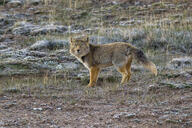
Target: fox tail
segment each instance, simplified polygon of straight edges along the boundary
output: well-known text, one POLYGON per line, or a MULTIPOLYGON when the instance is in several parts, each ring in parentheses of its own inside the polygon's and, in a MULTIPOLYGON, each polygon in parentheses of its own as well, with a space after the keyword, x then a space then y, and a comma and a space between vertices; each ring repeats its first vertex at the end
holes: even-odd
POLYGON ((144 54, 142 50, 135 48, 133 48, 131 52, 131 53, 133 57, 134 58, 140 63, 147 69, 149 70, 154 74, 155 74, 156 77, 157 75, 157 69, 155 64, 149 60, 148 59, 145 54, 144 54))

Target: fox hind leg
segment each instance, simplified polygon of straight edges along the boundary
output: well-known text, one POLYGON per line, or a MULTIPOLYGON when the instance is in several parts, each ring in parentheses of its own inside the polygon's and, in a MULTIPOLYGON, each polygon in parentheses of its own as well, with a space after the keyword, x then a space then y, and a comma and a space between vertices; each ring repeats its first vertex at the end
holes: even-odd
POLYGON ((126 65, 123 66, 118 68, 117 67, 118 72, 120 72, 122 76, 121 84, 125 84, 126 83, 127 75, 128 75, 127 72, 126 65))
POLYGON ((117 71, 121 73, 122 77, 121 84, 124 84, 128 82, 131 76, 131 70, 132 56, 130 55, 126 56, 128 55, 123 54, 120 52, 117 53, 119 54, 115 54, 113 59, 112 62, 115 67, 116 67, 117 71))
POLYGON ((128 82, 131 76, 131 69, 132 57, 129 57, 127 62, 122 66, 117 68, 118 72, 120 72, 122 76, 121 84, 124 84, 128 82))
POLYGON ((129 57, 128 61, 126 65, 127 74, 126 81, 127 83, 130 79, 131 75, 131 69, 132 57, 129 57))

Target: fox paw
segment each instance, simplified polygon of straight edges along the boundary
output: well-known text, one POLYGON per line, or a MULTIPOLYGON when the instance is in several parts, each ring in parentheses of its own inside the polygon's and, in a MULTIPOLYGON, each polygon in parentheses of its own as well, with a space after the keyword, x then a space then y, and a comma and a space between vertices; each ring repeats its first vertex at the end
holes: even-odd
POLYGON ((96 85, 96 83, 94 82, 92 83, 90 83, 86 86, 88 87, 92 87, 96 85))

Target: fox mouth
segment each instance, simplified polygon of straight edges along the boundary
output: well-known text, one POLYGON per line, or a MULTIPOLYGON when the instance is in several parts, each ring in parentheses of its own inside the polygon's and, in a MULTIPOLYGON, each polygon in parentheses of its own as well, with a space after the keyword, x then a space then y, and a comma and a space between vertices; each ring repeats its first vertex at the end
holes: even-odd
POLYGON ((81 59, 84 63, 85 59, 85 56, 87 55, 85 55, 81 57, 81 59))

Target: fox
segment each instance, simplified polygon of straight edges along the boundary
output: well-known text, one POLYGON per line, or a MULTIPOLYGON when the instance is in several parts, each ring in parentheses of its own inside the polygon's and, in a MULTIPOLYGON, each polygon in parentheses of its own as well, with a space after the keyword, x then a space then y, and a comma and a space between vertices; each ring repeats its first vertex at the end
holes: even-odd
POLYGON ((150 71, 156 76, 157 76, 157 69, 155 64, 147 58, 143 51, 137 48, 129 43, 125 42, 116 42, 105 44, 91 44, 88 36, 84 37, 75 37, 77 38, 70 37, 70 51, 69 49, 70 54, 78 59, 89 71, 89 78, 90 76, 88 87, 91 87, 96 86, 97 81, 99 73, 102 69, 110 66, 114 66, 118 72, 122 75, 122 78, 120 84, 126 84, 130 80, 131 74, 131 68, 132 60, 135 59, 138 63, 143 65, 143 67, 144 67, 150 71))

